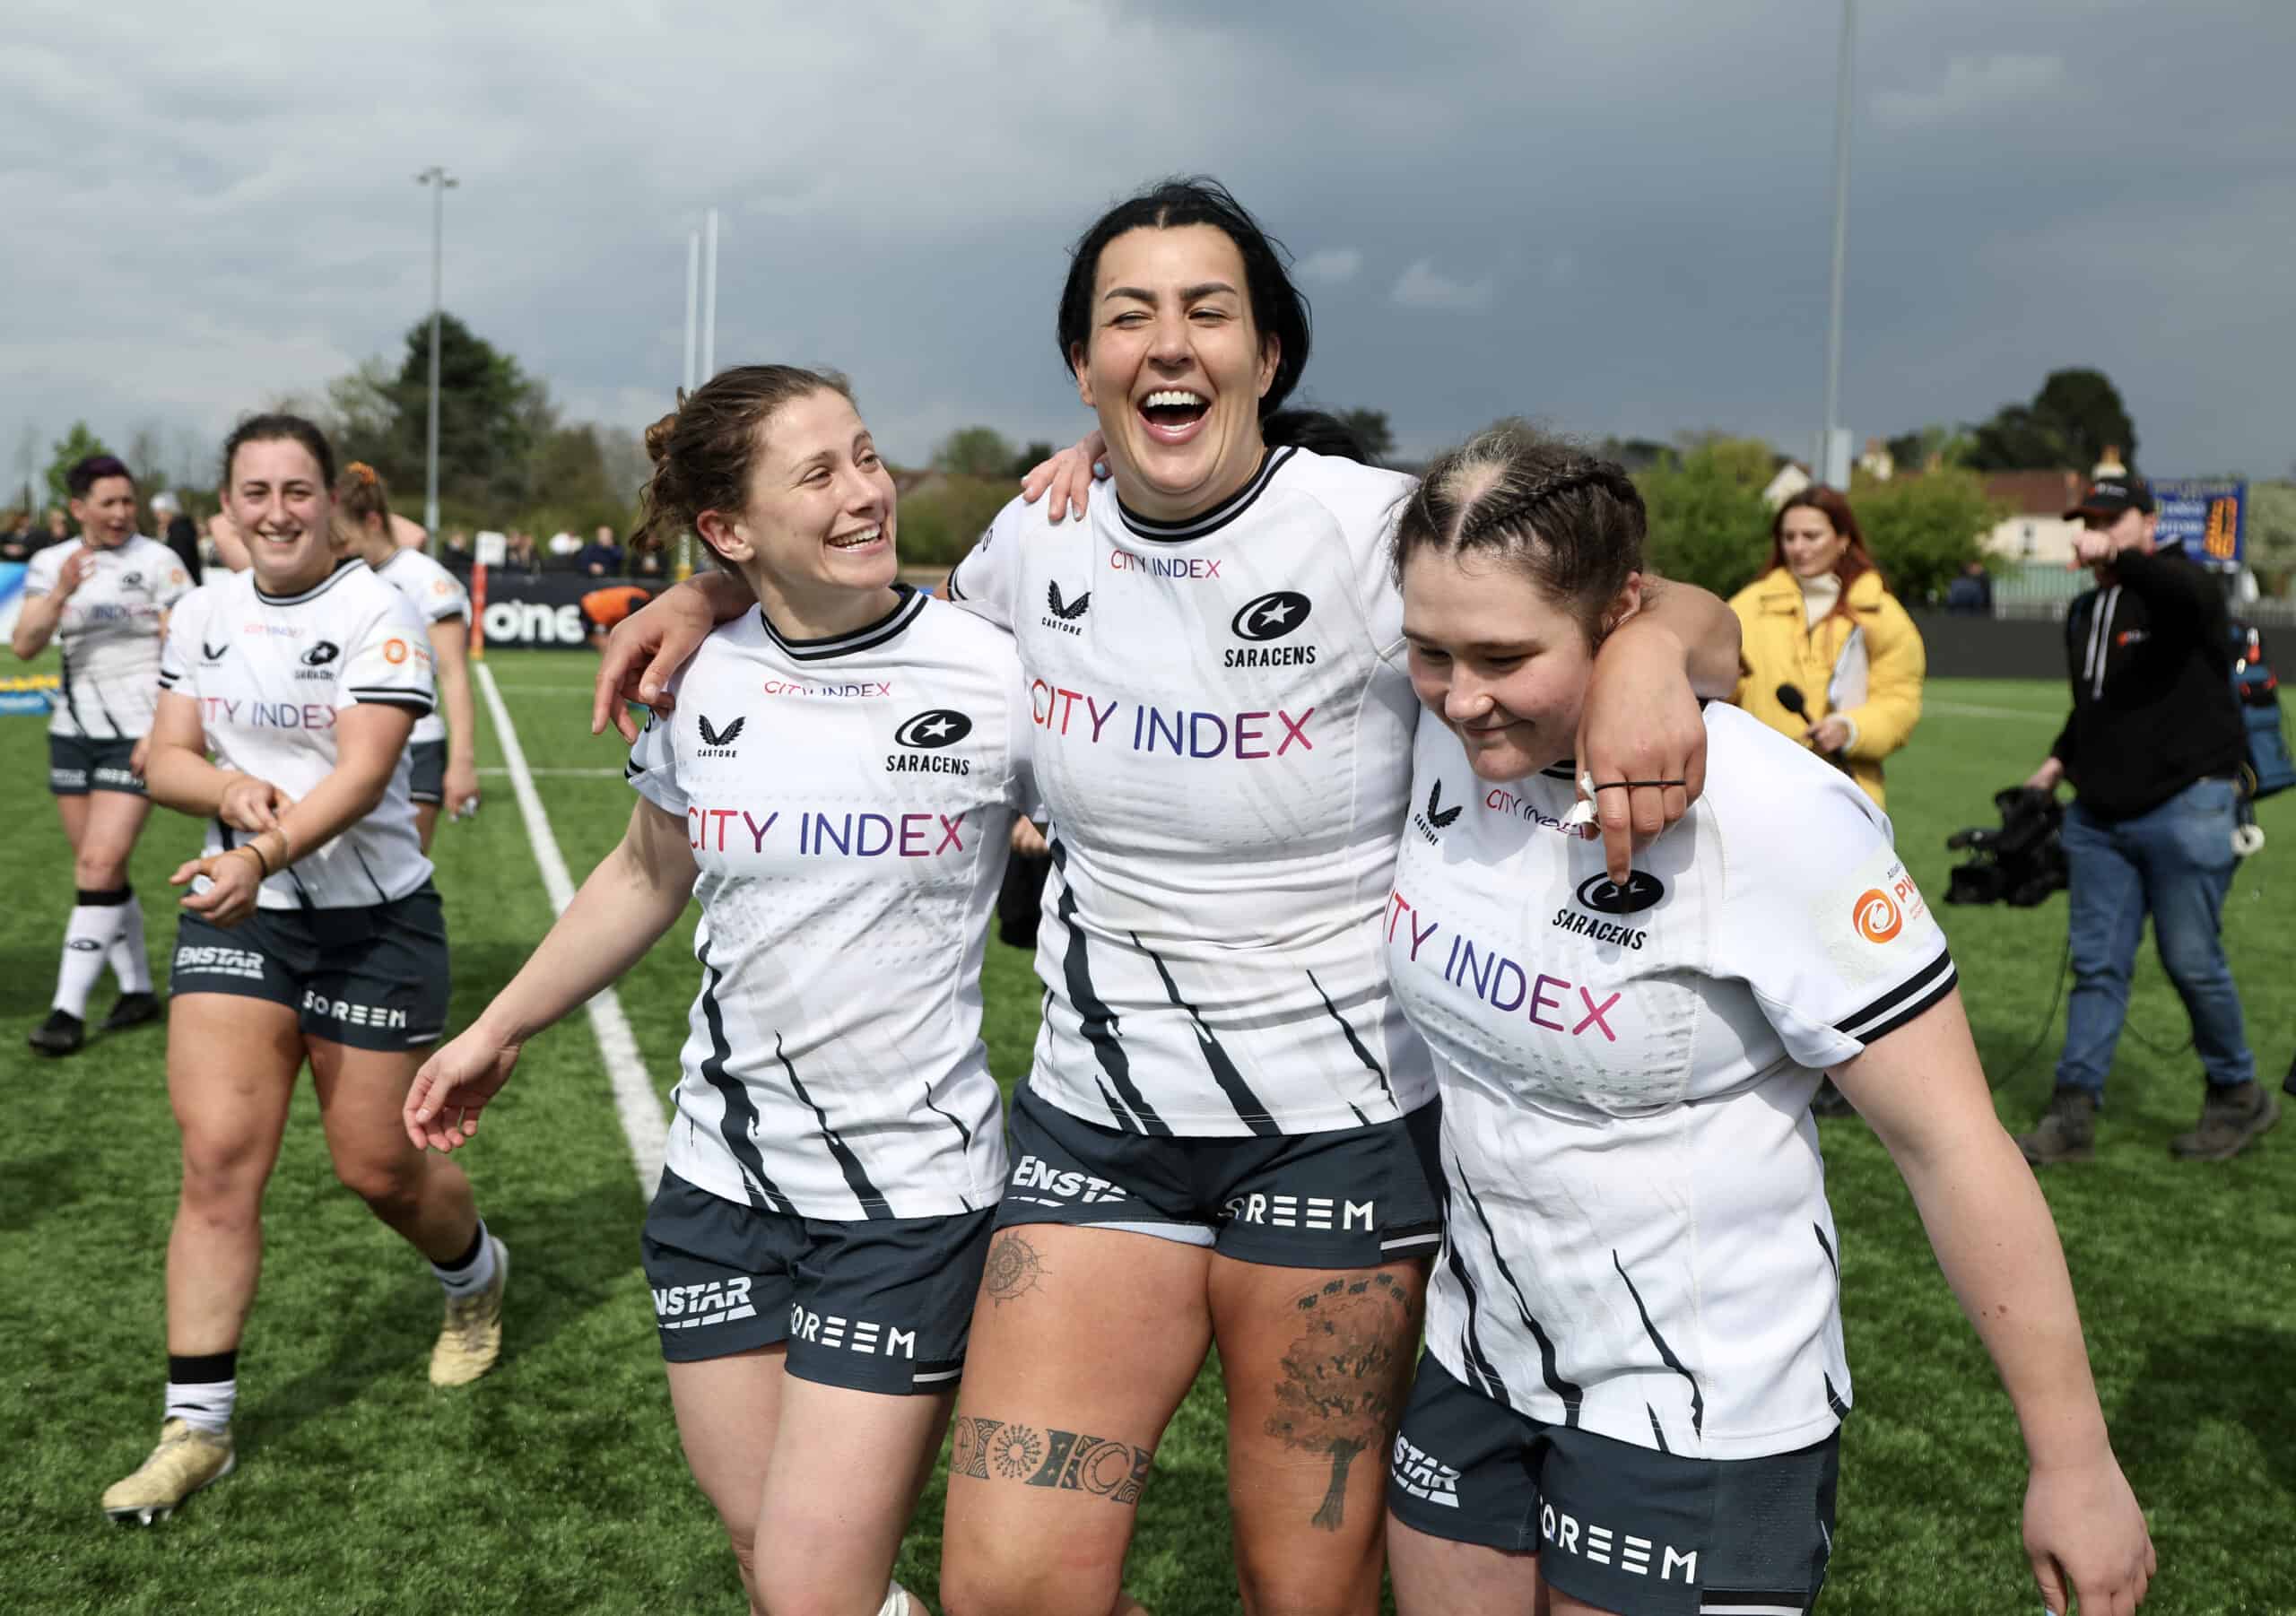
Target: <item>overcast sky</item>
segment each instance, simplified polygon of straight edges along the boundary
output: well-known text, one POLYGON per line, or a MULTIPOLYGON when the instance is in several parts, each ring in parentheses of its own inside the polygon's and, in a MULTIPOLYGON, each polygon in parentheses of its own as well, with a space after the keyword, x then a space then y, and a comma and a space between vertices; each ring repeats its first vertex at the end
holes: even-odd
MULTIPOLYGON (((430 197, 411 177, 440 161, 461 179, 447 202, 446 303, 547 382, 570 417, 639 427, 665 408, 681 371, 686 236, 709 204, 724 210, 718 359, 828 361, 848 370, 888 453, 913 462, 961 423, 1065 441, 1086 423, 1050 334, 1066 245, 1108 202, 1170 170, 1220 175, 1294 252, 1316 315, 1306 396, 1387 410, 1406 450, 1428 450, 1509 412, 1594 434, 1751 433, 1805 456, 1822 410, 1839 16, 1838 0, 1152 4, 1080 0, 695 6, 607 0, 348 6, 238 0, 213 13, 152 0, 10 0, 0 31, 0 467, 13 475, 28 426, 46 448, 79 415, 119 446, 143 426, 188 457, 245 410, 389 353, 429 306, 430 197)), ((2102 367, 2128 400, 2151 474, 2287 475, 2296 447, 2296 4, 1866 0, 1859 10, 1842 408, 1858 437, 1985 416, 2064 365, 2102 367)))

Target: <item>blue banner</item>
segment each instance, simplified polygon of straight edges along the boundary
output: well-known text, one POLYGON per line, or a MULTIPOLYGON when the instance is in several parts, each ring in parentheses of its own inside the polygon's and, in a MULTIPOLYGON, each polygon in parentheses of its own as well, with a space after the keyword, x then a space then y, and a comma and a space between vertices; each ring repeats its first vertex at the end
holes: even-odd
POLYGON ((2248 503, 2245 481, 2177 480, 2152 483, 2158 514, 2157 542, 2163 546, 2179 543, 2191 559, 2223 568, 2238 568, 2245 562, 2245 520, 2248 503))

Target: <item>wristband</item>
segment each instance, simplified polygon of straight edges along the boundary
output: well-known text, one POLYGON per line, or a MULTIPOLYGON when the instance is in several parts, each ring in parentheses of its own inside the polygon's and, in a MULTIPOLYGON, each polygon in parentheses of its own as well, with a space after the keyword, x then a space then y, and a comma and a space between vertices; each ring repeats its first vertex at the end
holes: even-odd
POLYGON ((232 853, 242 852, 250 853, 256 857, 260 873, 259 880, 267 880, 272 872, 259 847, 251 842, 226 850, 232 853))

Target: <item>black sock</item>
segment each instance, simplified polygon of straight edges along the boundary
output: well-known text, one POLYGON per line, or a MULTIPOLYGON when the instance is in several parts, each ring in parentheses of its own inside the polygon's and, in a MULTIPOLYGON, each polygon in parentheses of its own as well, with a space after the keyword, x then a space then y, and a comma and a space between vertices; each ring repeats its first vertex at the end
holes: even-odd
POLYGON ((433 1266, 443 1273, 454 1273, 465 1271, 476 1262, 483 1247, 486 1232, 483 1219, 477 1222, 469 1246, 458 1257, 448 1262, 434 1262, 433 1266))
POLYGON ((237 1348, 222 1352, 204 1355, 168 1355, 168 1381, 183 1386, 218 1383, 235 1380, 237 1348))
POLYGON ((131 888, 124 884, 117 888, 103 890, 77 889, 75 896, 76 904, 83 907, 115 907, 126 905, 133 896, 131 888))

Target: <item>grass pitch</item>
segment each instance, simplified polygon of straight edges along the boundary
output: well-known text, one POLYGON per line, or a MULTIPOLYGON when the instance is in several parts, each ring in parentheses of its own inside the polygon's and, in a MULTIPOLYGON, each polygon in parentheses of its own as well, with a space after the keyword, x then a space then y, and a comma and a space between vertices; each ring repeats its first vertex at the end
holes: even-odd
MULTIPOLYGON (((158 1029, 99 1040, 70 1062, 41 1062, 21 1041, 46 1009, 73 881, 45 786, 41 724, 0 718, 0 812, 17 826, 16 899, 0 922, 0 1610, 32 1612, 739 1612, 743 1595, 718 1531, 680 1459, 636 1247, 644 1204, 593 1041, 579 1016, 535 1042, 467 1160, 489 1221, 516 1250, 505 1361, 475 1387, 440 1394, 423 1378, 439 1294, 422 1264, 332 1180, 306 1087, 269 1190, 265 1280, 241 1360, 239 1472, 153 1531, 113 1529, 96 1508, 100 1489, 138 1463, 156 1434, 163 1376, 161 1269, 178 1176, 158 1029)), ((2047 1174, 2118 1452, 2150 1516, 2161 1565, 2148 1612, 2296 1611, 2296 1124, 2227 1165, 2177 1164, 2165 1142, 2196 1116, 2201 1090, 2180 1008, 2147 943, 2095 1165, 2047 1174)), ((1857 1403, 1847 1429, 1836 1557, 1824 1611, 1883 1613, 2025 1611, 2036 1605, 2019 1542, 2022 1454, 2008 1404, 1937 1272, 1905 1190, 1885 1155, 1855 1120, 1824 1125, 1857 1403)), ((1948 830, 1990 819, 1989 794, 2036 763, 2065 708, 2057 685, 1933 682, 1928 717, 1890 776, 1900 851, 1933 899, 1944 891, 1948 830)), ((2063 899, 2038 910, 1944 910, 2004 1119, 2022 1128, 2045 1100, 2063 1011, 2045 1028, 2064 943, 2063 899)), ((1159 1616, 1233 1611, 1217 1381, 1208 1376, 1166 1438, 1142 1509, 1129 1584, 1159 1616)), ((616 748, 587 736, 588 657, 535 651, 491 656, 553 828, 578 880, 616 840, 631 807, 616 748)), ((493 772, 480 817, 442 828, 435 851, 454 943, 455 1025, 465 1024, 517 966, 551 917, 507 778, 493 772)), ((2296 795, 2263 805, 2271 844, 2238 875, 2225 927, 2261 1070, 2276 1084, 2296 1038, 2296 933, 2280 911, 2296 890, 2296 795)), ((690 917, 624 980, 621 995, 657 1088, 670 1087, 694 981, 690 917)), ((1025 1070, 1038 1000, 1027 957, 991 944, 987 1030, 996 1070, 1007 1083, 1025 1070)), ((162 977, 173 934, 165 875, 197 845, 197 826, 156 813, 134 870, 162 977)), ((937 1476, 902 1554, 900 1579, 929 1595, 935 1585, 942 1495, 937 1476)), ((491 733, 481 734, 481 765, 501 764, 491 733)))

